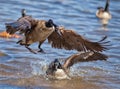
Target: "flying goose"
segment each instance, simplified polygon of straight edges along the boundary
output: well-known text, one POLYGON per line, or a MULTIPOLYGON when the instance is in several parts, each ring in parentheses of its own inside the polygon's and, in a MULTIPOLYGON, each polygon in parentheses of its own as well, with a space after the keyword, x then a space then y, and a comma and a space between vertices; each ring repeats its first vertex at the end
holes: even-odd
POLYGON ((26 15, 25 11, 26 13, 25 9, 22 9, 21 14, 22 16, 16 21, 11 23, 7 23, 5 24, 6 26, 6 32, 10 33, 8 34, 13 34, 18 31, 22 34, 24 34, 24 38, 23 39, 18 41, 17 43, 19 43, 21 45, 26 45, 24 46, 32 52, 35 53, 37 52, 35 52, 30 48, 28 46, 33 43, 35 42, 39 42, 39 46, 37 47, 41 50, 39 50, 40 52, 43 51, 40 47, 40 46, 53 31, 55 31, 59 34, 61 34, 57 31, 56 27, 57 27, 50 18, 48 21, 42 20, 37 20, 33 18, 31 17, 33 16, 26 15))
POLYGON ((96 16, 100 19, 101 19, 103 25, 107 25, 109 20, 113 17, 112 16, 109 10, 109 6, 110 0, 106 0, 106 3, 105 8, 101 7, 98 7, 98 9, 96 13, 96 16))
POLYGON ((79 62, 84 62, 93 61, 102 60, 106 60, 108 57, 105 55, 101 53, 97 52, 84 52, 76 54, 75 54, 65 59, 65 61, 62 65, 58 59, 56 59, 50 63, 47 70, 46 71, 46 77, 52 79, 60 79, 58 80, 65 79, 71 79, 69 75, 70 69, 69 71, 70 67, 71 67, 75 64, 79 62))
POLYGON ((38 42, 39 42, 38 48, 40 49, 40 52, 44 52, 43 51, 41 47, 42 43, 47 39, 48 39, 48 42, 53 46, 51 47, 62 49, 70 50, 74 50, 74 49, 78 51, 91 51, 100 52, 106 49, 105 44, 108 43, 103 41, 107 38, 105 37, 97 42, 93 42, 86 39, 77 33, 72 30, 68 30, 63 27, 59 26, 58 26, 54 23, 52 19, 47 20, 49 21, 41 20, 37 20, 31 17, 32 16, 25 15, 21 15, 23 16, 16 21, 12 23, 6 23, 6 31, 11 34, 13 34, 18 31, 24 34, 24 38, 16 43, 20 43, 18 44, 23 45, 32 52, 35 53, 31 48, 28 47, 33 43, 38 42))

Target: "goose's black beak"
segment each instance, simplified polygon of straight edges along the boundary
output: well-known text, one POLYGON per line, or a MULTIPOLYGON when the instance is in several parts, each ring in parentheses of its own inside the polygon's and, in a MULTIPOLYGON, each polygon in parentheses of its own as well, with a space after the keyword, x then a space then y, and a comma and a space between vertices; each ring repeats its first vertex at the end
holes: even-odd
POLYGON ((46 24, 47 27, 52 27, 53 25, 55 29, 55 33, 56 31, 57 33, 61 38, 62 36, 62 34, 58 28, 58 26, 54 23, 52 19, 49 19, 47 23, 46 24))

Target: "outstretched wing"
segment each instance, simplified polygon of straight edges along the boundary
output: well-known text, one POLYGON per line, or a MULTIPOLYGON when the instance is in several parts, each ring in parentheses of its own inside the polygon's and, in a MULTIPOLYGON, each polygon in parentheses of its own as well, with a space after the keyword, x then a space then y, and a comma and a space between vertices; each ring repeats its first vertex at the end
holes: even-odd
POLYGON ((13 34, 18 31, 20 31, 20 33, 23 33, 27 31, 25 30, 30 30, 31 28, 31 22, 35 20, 30 16, 25 16, 20 18, 16 21, 11 23, 7 23, 5 24, 6 26, 6 30, 9 34, 13 34))
POLYGON ((74 49, 78 51, 93 51, 97 52, 102 51, 107 49, 108 48, 104 47, 107 42, 103 42, 106 38, 105 36, 101 41, 97 42, 93 42, 88 40, 84 38, 80 35, 71 30, 64 30, 64 29, 63 27, 59 27, 58 30, 60 30, 60 31, 62 35, 62 36, 59 35, 55 32, 54 32, 48 37, 48 41, 52 46, 53 47, 62 49, 63 48, 67 50, 72 50, 74 49))
POLYGON ((91 61, 102 60, 106 60, 108 57, 105 55, 101 53, 97 52, 85 52, 83 53, 75 54, 71 56, 66 59, 64 65, 63 66, 64 68, 68 68, 74 64, 78 62, 86 62, 91 61))

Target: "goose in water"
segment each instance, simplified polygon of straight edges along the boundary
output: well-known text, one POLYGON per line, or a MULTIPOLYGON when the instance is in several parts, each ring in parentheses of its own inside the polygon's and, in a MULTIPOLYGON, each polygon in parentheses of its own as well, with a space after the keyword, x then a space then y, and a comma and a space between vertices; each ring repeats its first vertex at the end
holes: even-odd
POLYGON ((112 16, 109 10, 109 6, 110 0, 106 0, 106 3, 105 8, 101 7, 98 7, 98 9, 96 13, 96 15, 100 20, 101 18, 101 21, 103 25, 107 25, 109 20, 113 17, 112 16))
POLYGON ((39 42, 38 48, 40 49, 39 52, 43 52, 43 49, 41 47, 42 43, 47 39, 48 39, 48 42, 53 46, 51 47, 62 49, 70 50, 74 50, 74 49, 78 51, 91 51, 100 52, 107 49, 105 46, 107 42, 103 41, 107 38, 105 37, 97 42, 90 41, 86 39, 79 34, 75 32, 72 30, 68 30, 63 27, 58 26, 54 23, 52 19, 48 20, 49 21, 41 20, 37 20, 33 18, 32 17, 25 14, 23 15, 22 13, 22 17, 17 20, 17 21, 10 23, 6 23, 6 30, 9 34, 13 34, 18 31, 21 33, 25 34, 24 35, 23 39, 22 39, 16 43, 20 43, 18 44, 23 45, 32 52, 35 53, 29 46, 34 43, 37 42, 39 42))
POLYGON ((65 59, 65 62, 63 64, 61 63, 60 62, 58 59, 56 59, 52 62, 50 63, 47 70, 46 71, 46 77, 50 79, 57 79, 61 80, 62 79, 71 79, 69 75, 70 70, 70 66, 71 67, 75 64, 79 62, 84 62, 93 61, 102 60, 106 60, 108 57, 105 55, 101 53, 97 52, 83 52, 81 53, 75 54, 65 59))

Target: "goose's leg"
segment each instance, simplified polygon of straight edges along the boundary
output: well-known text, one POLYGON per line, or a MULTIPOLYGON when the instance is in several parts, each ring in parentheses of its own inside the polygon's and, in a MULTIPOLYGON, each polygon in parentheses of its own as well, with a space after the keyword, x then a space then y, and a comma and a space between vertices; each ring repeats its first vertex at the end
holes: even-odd
POLYGON ((16 42, 16 44, 20 44, 21 46, 22 40, 18 40, 20 41, 16 42))
POLYGON ((42 43, 46 40, 42 40, 44 41, 39 42, 38 48, 41 49, 37 52, 40 52, 45 53, 43 49, 41 47, 42 43))
POLYGON ((23 40, 20 40, 16 43, 22 45, 23 45, 31 52, 35 54, 37 53, 35 52, 30 48, 27 46, 30 46, 26 43, 23 43, 23 40))
POLYGON ((31 52, 35 54, 37 54, 37 53, 33 51, 30 47, 27 46, 29 45, 25 45, 26 48, 31 52))
POLYGON ((28 44, 29 39, 27 38, 29 38, 28 34, 29 34, 29 32, 27 33, 26 31, 25 36, 25 47, 31 52, 35 54, 38 54, 32 50, 29 46, 31 44, 28 44))
POLYGON ((39 50, 38 52, 40 52, 44 53, 44 51, 41 47, 41 46, 40 42, 38 46, 39 50))

